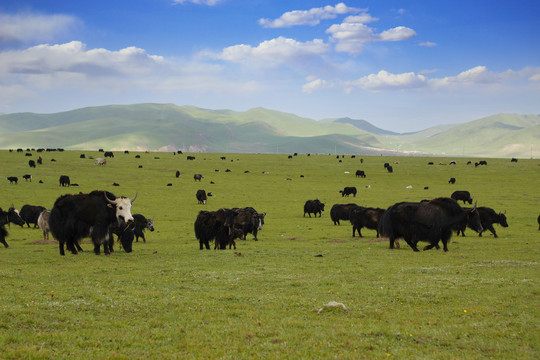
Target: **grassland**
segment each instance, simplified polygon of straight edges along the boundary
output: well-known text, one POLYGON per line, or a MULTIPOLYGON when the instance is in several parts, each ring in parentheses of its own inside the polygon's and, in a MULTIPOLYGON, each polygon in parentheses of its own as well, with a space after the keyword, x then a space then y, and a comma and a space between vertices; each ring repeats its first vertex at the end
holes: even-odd
POLYGON ((80 151, 42 153, 44 164, 30 170, 24 154, 0 151, 0 160, 3 164, 0 206, 42 205, 51 208, 58 195, 100 189, 129 197, 139 191, 132 212, 155 218, 156 232, 147 233, 147 243, 134 243, 134 253, 115 252, 109 257, 93 255, 90 244, 83 242, 84 254, 60 256, 56 242, 44 242, 40 231, 11 225, 8 249, 0 249, 0 359, 201 359, 224 358, 247 359, 387 359, 391 358, 460 359, 536 359, 540 356, 539 245, 538 217, 540 196, 538 160, 528 160, 488 159, 488 166, 465 166, 467 159, 383 157, 342 158, 326 155, 300 155, 288 160, 286 155, 226 154, 194 154, 195 162, 171 153, 118 153, 105 167, 95 167, 91 158, 103 154, 85 151, 87 159, 79 159, 80 151), (375 231, 363 229, 364 238, 353 238, 350 223, 335 227, 329 218, 329 208, 336 203, 354 202, 360 205, 386 207, 398 201, 448 196, 455 190, 469 190, 479 205, 506 212, 510 228, 495 226, 500 238, 487 234, 480 238, 467 229, 467 237, 453 237, 448 254, 437 250, 415 253, 407 246, 389 251, 387 242, 375 238, 375 231), (192 227, 199 210, 251 206, 268 214, 258 240, 237 241, 238 250, 200 251, 192 227), (321 218, 302 217, 304 201, 316 198, 326 203, 327 209, 321 218), (196 204, 195 193, 199 188, 214 193, 205 206, 196 204), (354 185, 360 190, 356 198, 342 198, 337 190, 354 185), (80 187, 60 188, 57 181, 63 173, 80 187), (342 302, 347 309, 323 307, 330 301, 342 302), (393 175, 383 170, 383 162, 395 162, 393 175), (447 163, 456 159, 457 166, 427 165, 428 161, 447 163), (367 179, 354 178, 356 169, 365 169, 367 179), (19 185, 10 185, 5 176, 19 176, 19 185), (201 183, 193 181, 194 172, 206 176, 201 183), (20 178, 27 173, 34 175, 31 183, 20 178), (458 179, 455 185, 447 184, 450 177, 458 179), (178 179, 173 175, 177 169, 183 174, 178 179))

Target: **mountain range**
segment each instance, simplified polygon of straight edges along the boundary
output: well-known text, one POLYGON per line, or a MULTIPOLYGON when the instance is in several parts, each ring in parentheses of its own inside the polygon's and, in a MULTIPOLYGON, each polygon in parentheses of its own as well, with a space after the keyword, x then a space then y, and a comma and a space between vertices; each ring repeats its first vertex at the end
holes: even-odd
POLYGON ((527 158, 540 156, 540 115, 500 114, 460 124, 436 126, 422 131, 402 134, 378 128, 367 121, 347 118, 326 119, 319 121, 264 108, 254 108, 244 112, 204 109, 192 106, 179 106, 172 104, 136 104, 89 107, 51 114, 19 113, 0 115, 0 148, 61 148, 77 150, 89 150, 103 148, 108 150, 210 152, 229 153, 328 153, 335 154, 467 156, 488 157, 518 157, 527 158))

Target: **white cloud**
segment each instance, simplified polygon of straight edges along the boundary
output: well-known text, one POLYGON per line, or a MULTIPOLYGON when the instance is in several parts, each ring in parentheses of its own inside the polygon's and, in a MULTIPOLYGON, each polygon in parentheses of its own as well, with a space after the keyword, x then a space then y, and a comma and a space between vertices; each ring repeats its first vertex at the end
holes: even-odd
POLYGON ((328 45, 319 39, 314 39, 313 41, 301 42, 289 38, 280 37, 260 43, 256 48, 249 45, 236 45, 225 48, 222 52, 214 57, 224 60, 234 62, 246 62, 257 64, 276 64, 303 59, 307 57, 319 56, 328 51, 328 45))
POLYGON ((416 74, 413 72, 398 74, 393 74, 381 69, 377 74, 372 74, 350 82, 350 84, 365 90, 369 90, 376 91, 392 89, 403 89, 418 88, 426 86, 427 79, 424 75, 416 74))
POLYGON ((9 14, 0 14, 0 45, 8 43, 19 42, 25 43, 32 42, 49 41, 53 39, 57 36, 66 33, 80 22, 74 17, 66 15, 49 15, 27 14, 7 15, 9 14))
POLYGON ((173 2, 179 4, 192 3, 200 5, 204 5, 213 6, 221 2, 223 0, 172 0, 173 2))
POLYGON ((438 78, 430 78, 425 75, 435 71, 424 71, 420 73, 409 72, 405 73, 395 74, 382 70, 375 74, 371 74, 355 80, 342 81, 331 84, 323 79, 317 79, 309 82, 302 87, 302 92, 309 93, 325 88, 336 86, 343 88, 346 93, 350 93, 354 89, 360 89, 375 92, 415 89, 428 89, 431 91, 446 89, 457 89, 470 88, 476 86, 487 86, 494 85, 504 90, 505 86, 510 86, 510 82, 515 81, 540 81, 540 68, 536 68, 528 67, 518 71, 509 70, 498 73, 489 71, 486 66, 477 66, 453 76, 438 78))
POLYGON ((364 9, 354 8, 346 6, 344 3, 340 3, 335 6, 328 6, 317 8, 313 8, 309 10, 294 10, 283 14, 278 18, 273 20, 267 19, 260 19, 259 24, 264 27, 269 28, 280 28, 301 25, 305 25, 314 26, 320 23, 320 20, 325 19, 332 19, 337 17, 337 15, 341 15, 349 13, 357 13, 367 11, 364 9))
POLYGON ((327 88, 332 87, 332 84, 331 84, 325 80, 321 79, 317 79, 310 81, 302 86, 302 92, 310 94, 310 93, 327 88))
POLYGON ((427 41, 423 41, 425 42, 421 42, 417 45, 424 47, 433 47, 437 46, 437 44, 433 42, 427 41))
POLYGON ((87 50, 85 44, 78 41, 73 41, 65 44, 53 45, 46 44, 36 46, 20 51, 11 51, 0 53, 0 79, 11 75, 24 74, 28 76, 39 75, 54 75, 78 74, 90 77, 108 76, 112 75, 145 73, 153 66, 163 62, 163 57, 147 54, 143 49, 132 47, 125 48, 118 51, 112 51, 104 49, 93 49, 87 50))
POLYGON ((366 20, 377 20, 369 16, 369 19, 356 16, 349 16, 340 24, 335 24, 329 27, 326 31, 331 36, 330 40, 336 42, 336 51, 345 52, 352 54, 358 54, 362 52, 364 44, 372 42, 391 41, 400 41, 409 39, 416 36, 416 32, 412 29, 403 26, 399 26, 382 32, 379 34, 374 33, 373 29, 364 24, 366 20))

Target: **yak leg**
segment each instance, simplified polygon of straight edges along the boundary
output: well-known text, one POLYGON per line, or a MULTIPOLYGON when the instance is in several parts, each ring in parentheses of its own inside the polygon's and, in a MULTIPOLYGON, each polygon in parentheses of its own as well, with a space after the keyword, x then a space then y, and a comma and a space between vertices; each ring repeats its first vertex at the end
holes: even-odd
POLYGON ((4 237, 2 237, 4 236, 0 237, 0 243, 1 243, 6 247, 4 248, 9 248, 9 246, 6 241, 4 237))
POLYGON ((59 241, 59 248, 60 254, 61 256, 65 256, 64 245, 65 244, 61 241, 59 241))
POLYGON ((493 226, 493 224, 489 224, 487 227, 488 230, 493 234, 495 238, 498 238, 498 235, 497 235, 495 230, 493 226))

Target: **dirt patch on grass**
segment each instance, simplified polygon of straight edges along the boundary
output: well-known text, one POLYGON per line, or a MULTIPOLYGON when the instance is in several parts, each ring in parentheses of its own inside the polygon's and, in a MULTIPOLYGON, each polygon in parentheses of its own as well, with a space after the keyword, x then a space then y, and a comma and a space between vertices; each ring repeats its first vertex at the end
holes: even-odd
POLYGON ((39 240, 29 243, 32 245, 36 245, 53 244, 57 244, 59 243, 55 240, 50 240, 52 239, 46 240, 41 239, 43 240, 39 240))
POLYGON ((351 242, 357 240, 355 239, 332 239, 327 242, 330 242, 334 243, 351 242))
POLYGON ((386 238, 373 238, 368 241, 369 242, 381 242, 390 241, 386 238))

